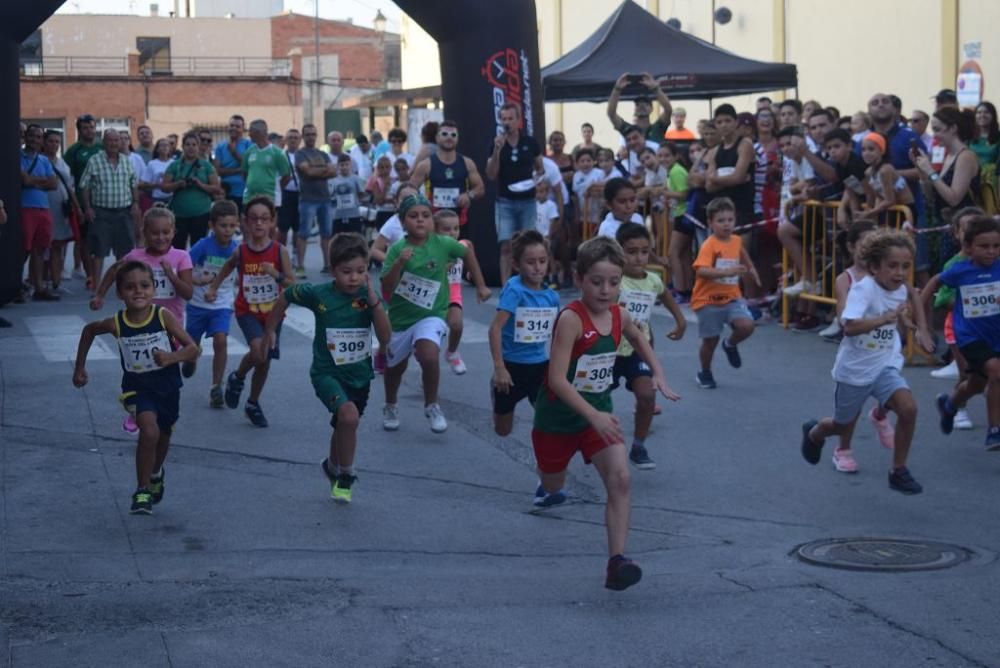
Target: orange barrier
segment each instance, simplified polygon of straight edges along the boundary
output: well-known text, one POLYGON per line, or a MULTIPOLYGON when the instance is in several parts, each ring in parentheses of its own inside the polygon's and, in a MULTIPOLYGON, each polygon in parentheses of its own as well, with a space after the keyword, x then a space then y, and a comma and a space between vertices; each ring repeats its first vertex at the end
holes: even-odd
MULTIPOLYGON (((648 197, 640 201, 638 213, 643 216, 654 240, 652 252, 666 262, 669 257, 669 247, 672 224, 668 210, 656 211, 652 210, 652 198, 648 197)), ((581 241, 587 241, 596 235, 603 218, 592 220, 588 218, 592 211, 601 211, 604 204, 603 196, 587 195, 584 201, 584 206, 581 215, 581 241)), ((666 285, 669 281, 669 269, 663 265, 655 264, 649 264, 646 269, 660 275, 666 285)))

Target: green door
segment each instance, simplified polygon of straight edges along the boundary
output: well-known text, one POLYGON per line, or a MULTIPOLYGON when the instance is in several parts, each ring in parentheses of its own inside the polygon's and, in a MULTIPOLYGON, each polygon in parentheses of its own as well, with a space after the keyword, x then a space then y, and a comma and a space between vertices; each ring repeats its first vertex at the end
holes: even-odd
POLYGON ((324 129, 323 140, 325 143, 325 138, 331 131, 339 131, 346 137, 354 138, 361 133, 361 115, 358 110, 332 109, 326 109, 324 112, 324 129))

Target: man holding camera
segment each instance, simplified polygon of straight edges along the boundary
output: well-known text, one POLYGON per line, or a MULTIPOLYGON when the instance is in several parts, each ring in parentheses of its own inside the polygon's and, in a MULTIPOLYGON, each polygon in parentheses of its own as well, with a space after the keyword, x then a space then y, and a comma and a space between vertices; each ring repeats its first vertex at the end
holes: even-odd
POLYGON ((164 174, 161 190, 173 194, 170 206, 176 217, 176 231, 172 246, 183 250, 187 249, 189 240, 192 246, 207 234, 210 208, 214 199, 223 195, 223 191, 218 174, 212 164, 200 156, 199 133, 190 130, 183 136, 181 158, 172 162, 164 174))
POLYGON ((617 80, 608 101, 607 114, 614 128, 620 133, 629 124, 617 114, 617 108, 621 95, 626 88, 643 89, 648 92, 635 98, 634 116, 631 125, 638 127, 643 133, 646 139, 658 144, 663 142, 670 123, 672 108, 670 101, 657 82, 649 73, 637 74, 624 73, 617 80), (655 122, 650 123, 650 115, 652 110, 651 97, 660 104, 661 113, 655 122))

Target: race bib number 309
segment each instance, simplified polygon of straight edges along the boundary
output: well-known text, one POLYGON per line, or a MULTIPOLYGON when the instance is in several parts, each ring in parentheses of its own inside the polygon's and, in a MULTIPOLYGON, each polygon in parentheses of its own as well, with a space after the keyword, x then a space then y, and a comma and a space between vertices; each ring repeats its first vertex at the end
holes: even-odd
POLYGON ((327 345, 335 365, 344 365, 366 360, 370 356, 371 348, 371 334, 368 328, 326 328, 327 345))

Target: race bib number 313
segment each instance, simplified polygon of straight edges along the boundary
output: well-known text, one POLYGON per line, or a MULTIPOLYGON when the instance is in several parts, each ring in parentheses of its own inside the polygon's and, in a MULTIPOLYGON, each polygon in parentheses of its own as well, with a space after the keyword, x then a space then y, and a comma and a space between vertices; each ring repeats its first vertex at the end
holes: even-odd
POLYGON ((540 307, 536 308, 518 307, 515 312, 514 341, 520 343, 542 343, 551 339, 553 323, 557 314, 557 309, 553 307, 540 307))
POLYGON ((581 392, 594 393, 601 393, 608 389, 612 382, 616 351, 598 354, 582 355, 577 362, 576 371, 573 383, 575 389, 581 392))
POLYGON ((269 275, 243 274, 243 292, 247 302, 250 304, 258 304, 271 303, 277 300, 278 292, 278 287, 277 283, 273 277, 269 275))

